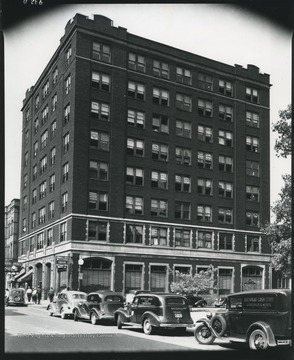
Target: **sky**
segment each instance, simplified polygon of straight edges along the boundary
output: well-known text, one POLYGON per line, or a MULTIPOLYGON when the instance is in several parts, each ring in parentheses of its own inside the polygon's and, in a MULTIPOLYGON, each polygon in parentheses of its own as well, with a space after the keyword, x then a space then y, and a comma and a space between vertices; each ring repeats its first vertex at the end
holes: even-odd
MULTIPOLYGON (((128 32, 146 38, 231 65, 239 64, 246 68, 248 64, 253 64, 260 68, 260 72, 269 74, 272 85, 270 95, 270 120, 271 124, 279 119, 279 110, 284 109, 291 103, 291 42, 292 32, 262 17, 231 4, 78 4, 74 5, 65 5, 15 26, 4 31, 5 77, 5 205, 9 204, 13 198, 20 198, 22 122, 21 109, 26 90, 34 85, 57 48, 67 22, 77 13, 89 16, 96 13, 113 19, 113 26, 127 28, 128 32)), ((278 134, 271 132, 271 205, 275 202, 283 185, 282 175, 291 172, 291 160, 276 157, 273 145, 278 134)))

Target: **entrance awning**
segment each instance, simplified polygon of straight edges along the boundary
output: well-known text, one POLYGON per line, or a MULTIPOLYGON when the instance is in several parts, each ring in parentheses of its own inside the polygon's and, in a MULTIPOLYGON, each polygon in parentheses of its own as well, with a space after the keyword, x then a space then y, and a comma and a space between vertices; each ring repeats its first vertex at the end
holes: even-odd
POLYGON ((19 274, 18 274, 13 277, 13 281, 15 281, 23 275, 25 274, 25 269, 22 269, 19 274))
POLYGON ((17 282, 25 282, 31 279, 33 271, 33 269, 30 270, 18 279, 17 282))

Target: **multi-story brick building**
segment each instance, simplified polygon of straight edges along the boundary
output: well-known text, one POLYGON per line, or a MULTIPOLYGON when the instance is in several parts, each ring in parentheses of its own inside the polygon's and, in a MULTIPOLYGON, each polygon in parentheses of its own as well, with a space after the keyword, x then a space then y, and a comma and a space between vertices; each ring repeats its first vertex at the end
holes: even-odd
POLYGON ((19 229, 20 203, 20 199, 13 199, 5 208, 4 218, 5 228, 4 243, 5 241, 5 287, 10 288, 14 281, 14 275, 20 270, 18 266, 18 251, 19 229))
POLYGON ((41 283, 45 290, 52 285, 56 290, 64 286, 86 290, 108 288, 126 292, 138 288, 168 291, 177 270, 194 274, 212 264, 217 268, 218 295, 251 287, 266 288, 271 286, 270 249, 260 230, 260 224, 264 224, 270 218, 269 139, 269 75, 261 73, 256 66, 231 66, 128 33, 125 28, 113 26, 111 20, 103 16, 95 15, 93 19, 77 14, 67 25, 59 46, 34 86, 27 91, 23 104, 23 124, 21 222, 20 249, 19 258, 33 277, 33 284, 41 283))

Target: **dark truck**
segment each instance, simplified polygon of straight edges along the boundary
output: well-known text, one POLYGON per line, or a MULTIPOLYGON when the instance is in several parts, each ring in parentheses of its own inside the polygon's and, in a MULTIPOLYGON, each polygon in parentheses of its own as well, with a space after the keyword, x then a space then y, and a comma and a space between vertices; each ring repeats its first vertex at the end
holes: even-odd
POLYGON ((273 289, 269 290, 260 290, 241 292, 229 295, 227 298, 226 308, 223 313, 212 314, 208 314, 206 318, 199 319, 196 323, 195 336, 196 340, 201 344, 212 344, 217 337, 224 337, 231 341, 239 341, 248 343, 250 349, 259 350, 265 349, 279 345, 291 345, 291 291, 288 289, 273 289))

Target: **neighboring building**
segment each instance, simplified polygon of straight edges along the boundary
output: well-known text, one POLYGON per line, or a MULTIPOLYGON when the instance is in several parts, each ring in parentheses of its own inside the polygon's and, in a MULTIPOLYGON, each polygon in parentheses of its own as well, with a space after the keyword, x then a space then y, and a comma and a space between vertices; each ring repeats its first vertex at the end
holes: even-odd
POLYGON ((18 262, 18 252, 19 230, 20 206, 20 199, 13 199, 8 206, 5 206, 5 261, 14 262, 18 262))
POLYGON ((9 205, 5 206, 5 217, 4 221, 5 225, 5 287, 10 288, 14 282, 14 276, 19 272, 20 268, 18 262, 18 254, 19 232, 20 206, 20 199, 13 199, 9 205))
POLYGON ((218 268, 218 295, 254 287, 271 288, 270 248, 260 231, 260 226, 270 219, 270 210, 269 75, 260 73, 256 66, 231 66, 128 33, 125 28, 112 26, 111 19, 96 14, 93 19, 77 14, 66 26, 60 45, 34 86, 27 91, 23 104, 23 127, 21 205, 21 228, 19 260, 24 262, 28 274, 33 276, 33 285, 41 283, 45 292, 51 285, 57 290, 66 286, 87 291, 103 288, 126 292, 141 288, 168 292, 170 282, 174 280, 176 270, 195 274, 211 264, 218 268))

